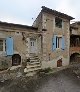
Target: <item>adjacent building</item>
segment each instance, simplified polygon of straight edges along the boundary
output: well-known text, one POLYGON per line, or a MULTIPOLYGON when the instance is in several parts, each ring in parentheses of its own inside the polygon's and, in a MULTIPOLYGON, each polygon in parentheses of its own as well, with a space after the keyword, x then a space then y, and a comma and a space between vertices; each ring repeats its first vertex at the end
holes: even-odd
POLYGON ((80 62, 80 22, 74 22, 76 23, 72 23, 70 27, 70 63, 79 62, 80 62))

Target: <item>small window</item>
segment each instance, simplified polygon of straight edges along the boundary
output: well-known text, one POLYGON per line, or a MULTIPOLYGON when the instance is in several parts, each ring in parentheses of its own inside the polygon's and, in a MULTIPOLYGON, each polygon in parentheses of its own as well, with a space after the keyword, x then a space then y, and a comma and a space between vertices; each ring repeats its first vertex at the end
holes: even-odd
POLYGON ((15 32, 15 35, 21 35, 21 32, 17 32, 19 31, 15 32))
POLYGON ((59 28, 62 28, 62 19, 61 19, 57 17, 55 19, 55 26, 59 28))
POLYGON ((31 41, 31 45, 32 47, 32 43, 31 41))
POLYGON ((56 50, 56 48, 58 48, 64 50, 65 48, 65 37, 63 36, 58 36, 54 35, 54 37, 52 39, 52 51, 56 50))
POLYGON ((56 48, 62 48, 62 37, 56 37, 56 48))
POLYGON ((0 40, 0 51, 5 51, 6 47, 6 43, 5 40, 1 39, 0 40))
POLYGON ((0 51, 3 51, 3 40, 0 40, 0 51))

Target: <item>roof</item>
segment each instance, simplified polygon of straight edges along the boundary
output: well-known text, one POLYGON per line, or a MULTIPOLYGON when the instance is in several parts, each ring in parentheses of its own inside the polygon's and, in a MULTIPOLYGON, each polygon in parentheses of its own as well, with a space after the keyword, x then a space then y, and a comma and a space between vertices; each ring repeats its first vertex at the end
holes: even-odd
POLYGON ((77 21, 71 24, 72 25, 80 25, 80 21, 77 21))
POLYGON ((38 30, 38 28, 31 26, 19 24, 9 23, 0 21, 0 26, 4 26, 17 28, 24 28, 27 29, 25 28, 29 29, 38 30))
POLYGON ((70 27, 71 29, 75 29, 75 30, 79 28, 71 25, 70 27))
POLYGON ((55 10, 53 10, 44 6, 42 6, 42 12, 44 12, 55 15, 59 17, 60 17, 70 20, 74 19, 74 18, 66 14, 59 12, 55 10))

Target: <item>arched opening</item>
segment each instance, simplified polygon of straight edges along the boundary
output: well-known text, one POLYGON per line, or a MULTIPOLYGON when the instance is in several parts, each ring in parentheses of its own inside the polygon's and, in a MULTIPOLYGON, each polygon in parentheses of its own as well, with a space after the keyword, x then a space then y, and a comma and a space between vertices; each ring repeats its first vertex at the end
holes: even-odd
POLYGON ((14 54, 12 57, 12 66, 15 66, 20 65, 21 61, 21 56, 18 54, 14 54))
POLYGON ((80 62, 80 54, 78 53, 73 53, 70 57, 70 63, 80 62))
POLYGON ((57 67, 61 67, 62 65, 62 59, 59 59, 57 62, 57 67))

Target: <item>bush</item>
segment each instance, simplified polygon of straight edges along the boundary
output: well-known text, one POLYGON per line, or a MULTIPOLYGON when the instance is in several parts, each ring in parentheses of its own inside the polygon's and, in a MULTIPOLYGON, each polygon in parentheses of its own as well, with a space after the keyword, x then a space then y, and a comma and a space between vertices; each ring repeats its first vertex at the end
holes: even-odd
POLYGON ((44 68, 46 69, 41 69, 36 73, 40 76, 42 76, 44 74, 51 72, 53 70, 50 68, 44 68))
POLYGON ((8 69, 9 66, 6 60, 5 61, 1 61, 0 70, 4 70, 8 69))

